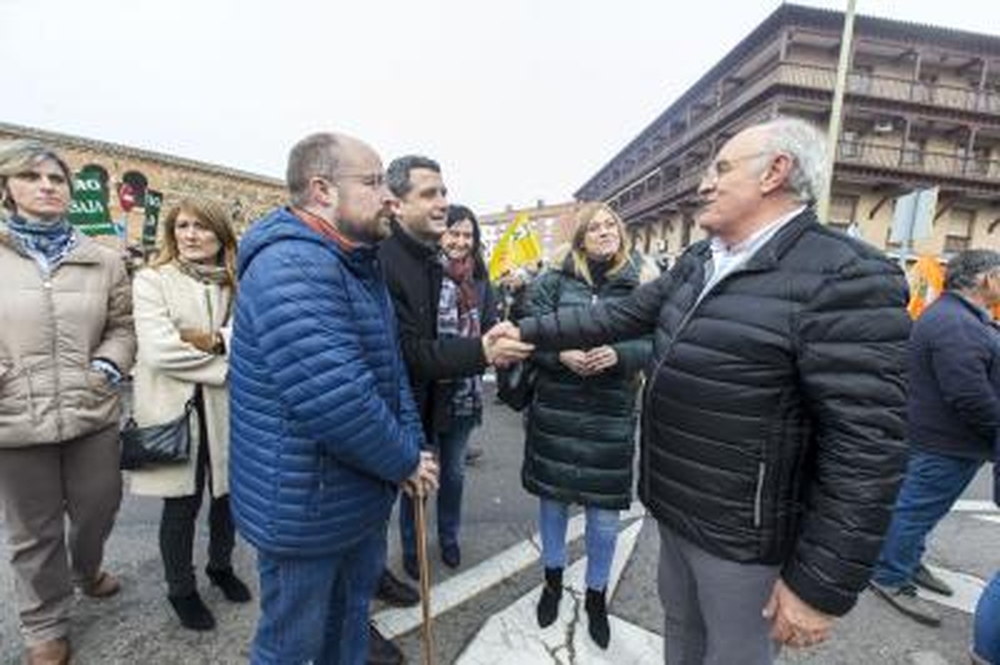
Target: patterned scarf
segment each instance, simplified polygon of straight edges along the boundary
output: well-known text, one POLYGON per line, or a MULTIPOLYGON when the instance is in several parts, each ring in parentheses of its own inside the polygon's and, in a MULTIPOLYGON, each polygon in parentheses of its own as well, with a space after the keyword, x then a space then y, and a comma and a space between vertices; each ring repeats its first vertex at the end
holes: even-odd
MULTIPOLYGON (((481 333, 478 307, 474 306, 470 309, 465 309, 462 303, 461 285, 452 278, 448 260, 442 260, 447 274, 442 280, 438 309, 438 336, 443 338, 448 337, 479 337, 481 333)), ((450 414, 454 416, 481 418, 482 406, 482 379, 480 375, 443 381, 451 384, 453 389, 450 404, 450 414)), ((471 280, 471 267, 468 276, 473 288, 475 284, 471 280)), ((478 301, 478 294, 473 294, 473 301, 478 301)))
POLYGON ((200 263, 188 261, 178 257, 176 260, 176 264, 179 270, 184 274, 199 282, 210 284, 217 284, 221 286, 230 286, 230 277, 224 265, 200 263))
POLYGON ((463 259, 445 259, 444 264, 445 274, 456 284, 459 290, 458 304, 460 317, 465 315, 478 307, 478 292, 473 277, 475 263, 471 254, 463 259))
POLYGON ((78 243, 78 238, 73 228, 65 217, 49 222, 30 221, 14 215, 5 223, 19 251, 36 262, 44 273, 49 274, 57 268, 78 243))

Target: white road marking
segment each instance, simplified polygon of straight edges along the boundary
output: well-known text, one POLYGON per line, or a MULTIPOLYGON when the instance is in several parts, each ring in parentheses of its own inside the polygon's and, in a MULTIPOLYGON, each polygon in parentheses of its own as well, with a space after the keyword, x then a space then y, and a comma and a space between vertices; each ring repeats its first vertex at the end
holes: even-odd
MULTIPOLYGON (((575 562, 566 571, 564 592, 557 621, 546 629, 539 629, 534 610, 543 585, 538 586, 501 612, 491 616, 456 661, 457 665, 537 665, 583 663, 624 665, 663 662, 662 636, 613 616, 609 617, 611 628, 611 641, 607 650, 600 649, 589 637, 584 608, 586 556, 575 562)), ((633 552, 642 524, 639 520, 620 533, 608 589, 608 598, 612 597, 624 567, 633 552)))
MULTIPOLYGON (((583 603, 586 557, 566 569, 566 586, 573 591, 564 595, 558 621, 543 631, 536 624, 535 605, 542 586, 537 587, 504 610, 490 617, 457 661, 464 665, 483 665, 516 661, 521 665, 580 662, 626 664, 631 663, 662 662, 662 637, 656 634, 612 616, 612 641, 607 651, 601 650, 588 639, 583 603)), ((465 571, 432 586, 431 615, 437 616, 454 608, 534 564, 540 557, 540 540, 537 532, 529 538, 465 571)), ((919 594, 927 600, 971 614, 986 582, 975 576, 930 565, 931 569, 954 588, 956 595, 949 597, 919 589, 919 594)), ((414 630, 421 624, 420 607, 383 610, 372 618, 381 633, 390 639, 414 630)), ((622 571, 632 553, 642 523, 639 519, 621 533, 613 565, 608 597, 612 597, 622 571)), ((958 500, 951 512, 978 513, 974 518, 1000 525, 1000 511, 994 502, 983 500, 958 500)), ((568 543, 583 536, 586 517, 581 513, 570 519, 567 531, 568 543)), ((637 502, 621 516, 623 523, 645 516, 644 508, 637 502)))
MULTIPOLYGON (((540 535, 536 532, 531 538, 523 541, 465 571, 432 586, 431 595, 431 614, 435 617, 458 606, 479 594, 515 575, 536 562, 540 557, 540 535)), ((374 615, 373 621, 381 633, 389 639, 409 632, 420 626, 422 619, 420 606, 408 608, 395 608, 384 610, 374 615)), ((573 542, 584 534, 584 514, 580 513, 569 520, 567 531, 567 542, 573 542)), ((621 521, 626 522, 642 517, 646 512, 639 502, 634 502, 628 511, 621 513, 621 521)))
POLYGON ((1000 515, 973 515, 974 519, 976 519, 996 524, 1000 524, 1000 515))
POLYGON ((957 500, 952 508, 952 512, 998 512, 1000 509, 993 501, 983 500, 957 500))
POLYGON ((974 612, 976 605, 986 583, 981 579, 973 575, 954 571, 927 564, 929 569, 952 587, 954 591, 954 596, 946 596, 934 593, 920 587, 917 590, 919 596, 935 603, 965 612, 970 614, 974 612))

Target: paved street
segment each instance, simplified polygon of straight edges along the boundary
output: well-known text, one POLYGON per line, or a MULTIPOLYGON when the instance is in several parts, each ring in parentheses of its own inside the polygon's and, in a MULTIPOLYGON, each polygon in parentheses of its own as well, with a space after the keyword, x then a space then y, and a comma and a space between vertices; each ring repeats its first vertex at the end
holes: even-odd
MULTIPOLYGON (((487 450, 480 463, 468 469, 462 569, 453 574, 442 566, 432 537, 430 551, 434 583, 435 646, 438 663, 533 665, 537 663, 662 663, 662 616, 655 584, 657 542, 655 529, 637 504, 625 517, 614 574, 619 581, 610 609, 615 618, 610 649, 605 653, 594 647, 587 635, 581 592, 565 593, 558 623, 542 632, 534 623, 534 604, 542 577, 535 534, 536 501, 520 488, 519 469, 522 447, 519 416, 488 400, 486 423, 472 437, 487 450)), ((158 501, 127 496, 108 549, 107 568, 121 575, 125 587, 118 597, 102 602, 81 599, 74 610, 73 637, 78 664, 216 664, 245 662, 257 608, 228 605, 217 590, 202 586, 203 597, 216 613, 220 628, 212 634, 198 634, 182 630, 167 605, 157 547, 158 501)), ((956 583, 969 593, 955 602, 961 607, 944 607, 945 621, 940 629, 925 629, 891 611, 884 603, 865 593, 854 612, 838 624, 832 641, 812 651, 783 654, 783 663, 814 663, 964 665, 971 618, 969 613, 976 591, 1000 563, 1000 514, 991 506, 988 474, 982 474, 930 542, 929 562, 958 575, 956 583)), ((18 663, 20 655, 11 577, 5 544, 0 547, 0 664, 18 663)), ((376 621, 403 648, 412 664, 421 662, 417 611, 376 607, 376 621)), ((241 543, 236 557, 239 572, 256 586, 251 549, 241 543)), ((569 586, 581 588, 582 539, 576 539, 570 551, 577 565, 566 575, 569 586)), ((391 529, 390 566, 401 572, 395 531, 391 529)), ((197 557, 200 575, 205 556, 202 530, 197 557)), ((579 519, 571 523, 571 536, 580 534, 579 519)))

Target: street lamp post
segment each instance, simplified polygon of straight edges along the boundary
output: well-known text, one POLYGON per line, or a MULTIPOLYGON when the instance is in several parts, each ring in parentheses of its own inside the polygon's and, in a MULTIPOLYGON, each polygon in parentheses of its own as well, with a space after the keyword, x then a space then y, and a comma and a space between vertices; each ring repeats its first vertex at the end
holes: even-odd
POLYGON ((834 166, 836 158, 841 125, 843 101, 848 72, 853 34, 856 0, 848 0, 848 4, 846 9, 835 86, 828 130, 827 147, 828 145, 827 165, 817 207, 818 217, 823 222, 828 221, 834 166))

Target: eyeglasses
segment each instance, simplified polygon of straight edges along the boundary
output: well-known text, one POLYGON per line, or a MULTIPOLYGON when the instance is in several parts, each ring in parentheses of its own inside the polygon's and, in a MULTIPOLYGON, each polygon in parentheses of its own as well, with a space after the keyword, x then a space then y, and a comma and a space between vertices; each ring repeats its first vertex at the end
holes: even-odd
POLYGON ((726 174, 734 170, 737 164, 741 162, 758 158, 766 154, 764 151, 757 152, 727 159, 717 159, 710 164, 706 170, 706 176, 716 178, 726 174))
POLYGON ((357 180, 366 186, 375 189, 381 188, 386 181, 384 172, 372 173, 355 173, 347 172, 337 174, 334 180, 357 180))
POLYGON ((383 187, 386 181, 385 174, 381 172, 375 173, 365 173, 344 172, 331 176, 318 175, 313 178, 318 179, 334 185, 339 181, 348 180, 355 180, 360 181, 362 185, 374 189, 379 189, 383 187))

